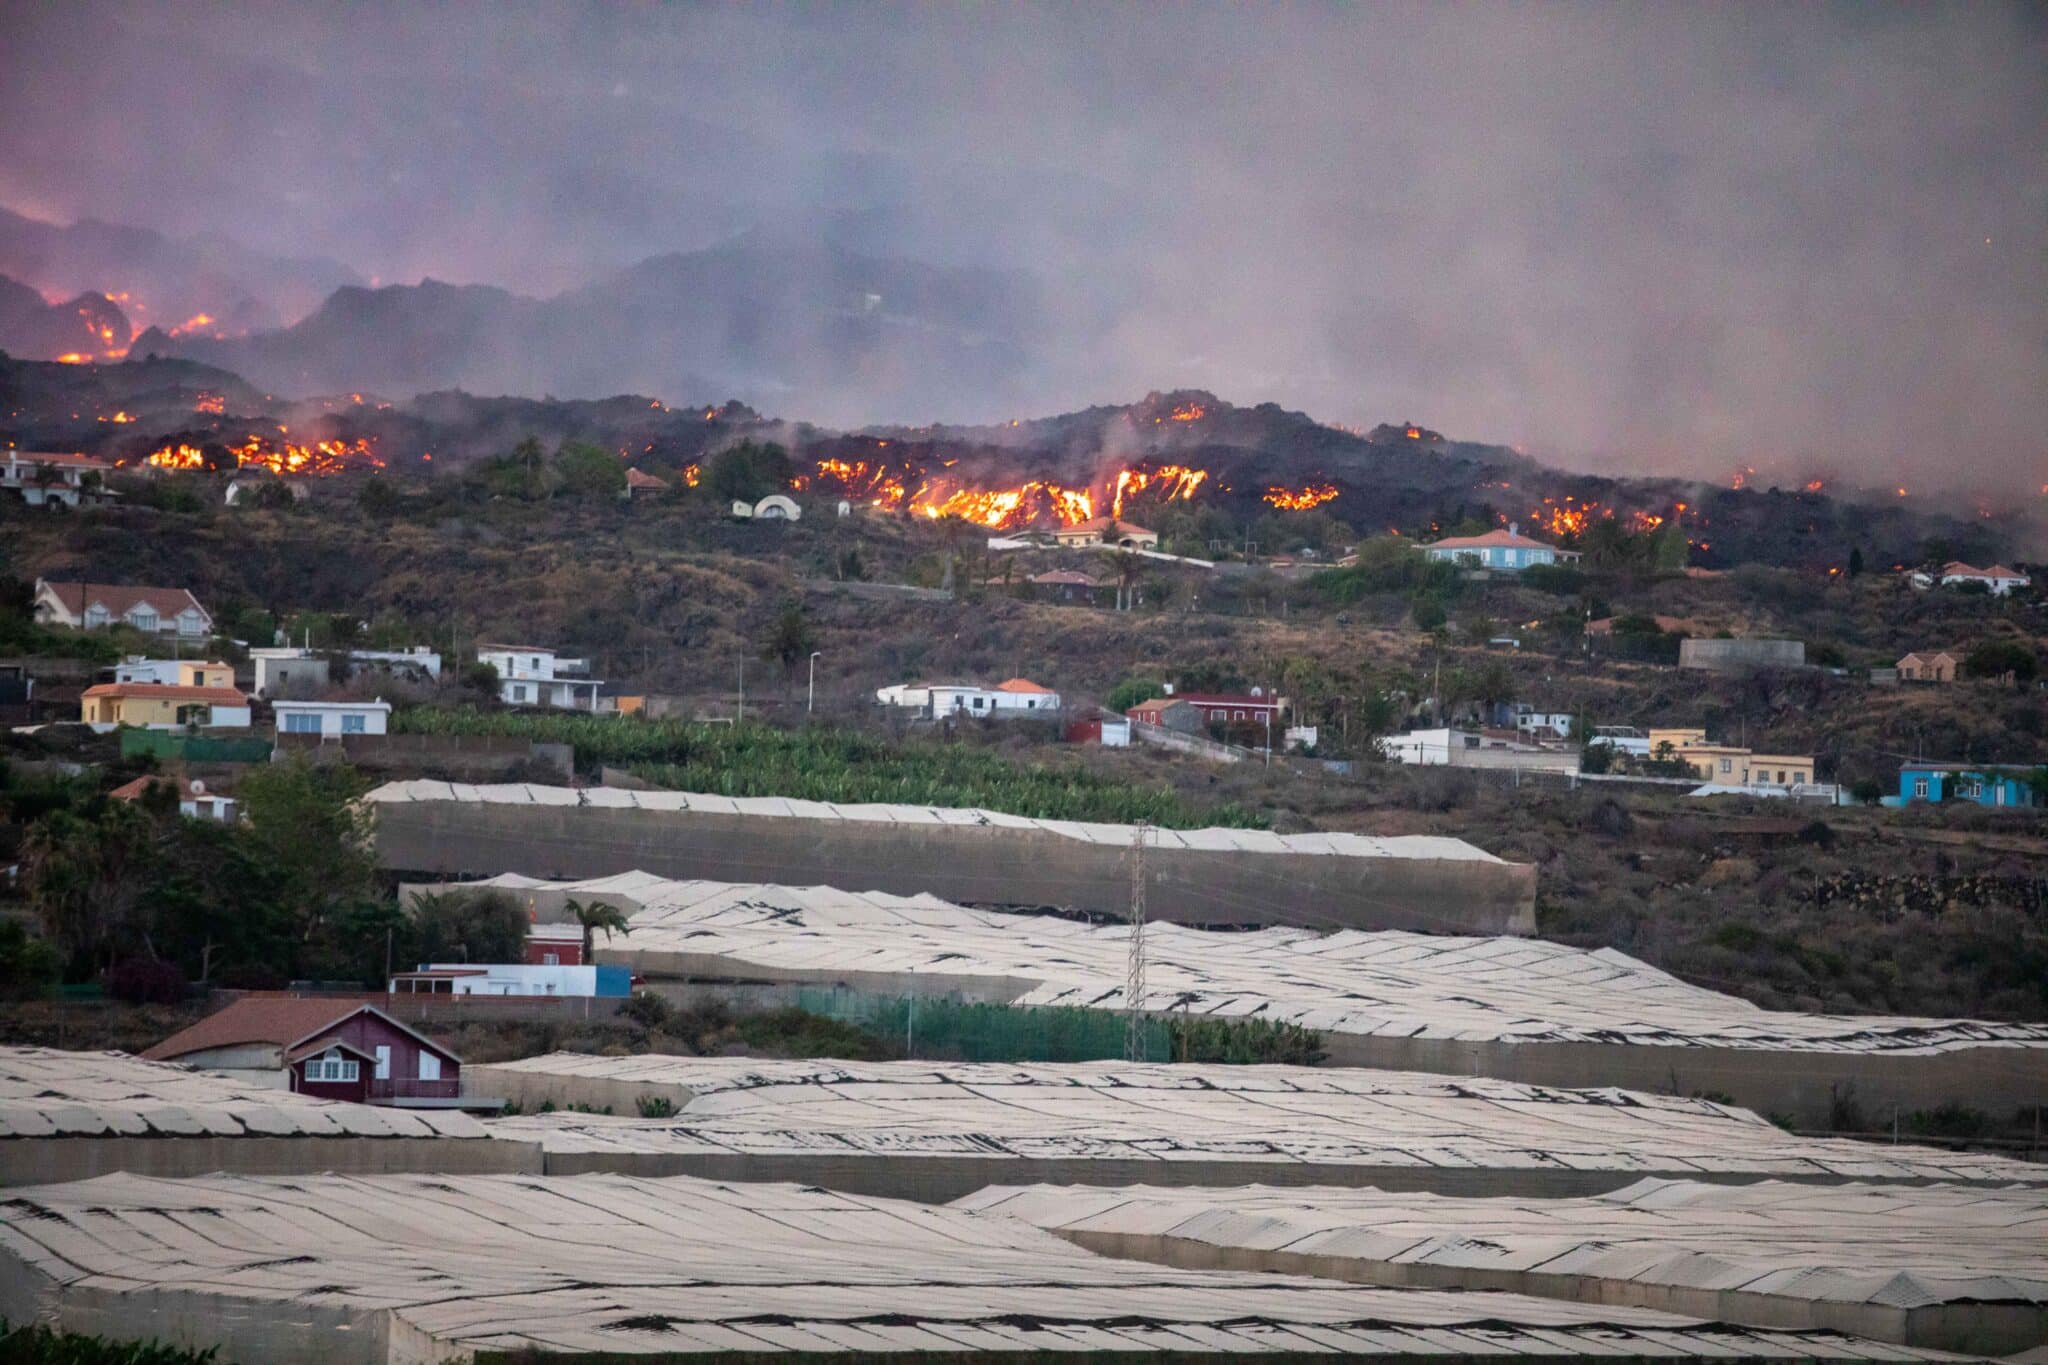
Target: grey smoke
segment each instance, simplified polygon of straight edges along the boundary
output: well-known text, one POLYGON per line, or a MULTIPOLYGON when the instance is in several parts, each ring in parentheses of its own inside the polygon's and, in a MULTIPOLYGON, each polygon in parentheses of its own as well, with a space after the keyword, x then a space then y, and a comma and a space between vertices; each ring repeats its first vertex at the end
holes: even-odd
POLYGON ((1350 425, 1411 417, 1463 437, 1514 442, 1567 463, 1721 476, 1729 467, 2033 493, 2048 481, 2048 9, 1975 0, 1953 4, 1723 4, 548 6, 17 4, 0 7, 0 204, 53 219, 93 216, 186 234, 223 233, 280 256, 331 256, 389 284, 429 276, 547 295, 654 253, 701 248, 754 228, 825 237, 864 253, 1030 272, 1059 346, 1001 395, 929 394, 923 409, 833 413, 874 420, 998 419, 1192 385, 1247 403, 1271 399, 1350 425))

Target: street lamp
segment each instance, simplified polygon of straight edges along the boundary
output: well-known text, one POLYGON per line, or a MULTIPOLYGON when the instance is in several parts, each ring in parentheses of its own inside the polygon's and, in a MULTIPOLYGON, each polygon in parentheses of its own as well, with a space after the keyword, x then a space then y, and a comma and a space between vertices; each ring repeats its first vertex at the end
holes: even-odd
POLYGON ((815 698, 815 664, 822 651, 812 651, 809 656, 809 676, 807 688, 807 715, 813 713, 815 698))

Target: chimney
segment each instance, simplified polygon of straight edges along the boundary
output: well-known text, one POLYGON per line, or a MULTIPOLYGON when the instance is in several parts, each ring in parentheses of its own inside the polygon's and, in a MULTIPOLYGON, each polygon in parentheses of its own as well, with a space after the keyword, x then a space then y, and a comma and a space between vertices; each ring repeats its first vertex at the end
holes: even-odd
POLYGON ((1511 521, 1510 526, 1510 535, 1519 535, 1519 526, 1518 522, 1511 521))
POLYGON ((1172 697, 1175 693, 1175 684, 1171 682, 1162 683, 1164 696, 1172 697))

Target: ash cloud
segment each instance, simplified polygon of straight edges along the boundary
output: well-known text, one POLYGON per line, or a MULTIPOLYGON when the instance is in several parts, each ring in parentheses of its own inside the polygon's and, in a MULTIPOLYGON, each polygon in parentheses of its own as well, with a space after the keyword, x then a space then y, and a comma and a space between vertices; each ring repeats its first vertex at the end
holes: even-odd
POLYGON ((931 6, 12 5, 0 12, 0 204, 44 218, 98 217, 184 235, 219 233, 280 257, 329 257, 386 283, 432 277, 546 297, 652 256, 768 230, 875 256, 1024 273, 1036 288, 1033 343, 1008 380, 975 393, 898 386, 807 410, 802 391, 770 396, 791 415, 867 421, 998 420, 1185 386, 1280 403, 1351 425, 1409 416, 1462 437, 1515 442, 1562 464, 1720 479, 1734 465, 1866 482, 2037 494, 2048 474, 2048 25, 2038 6, 1973 2, 1905 5, 931 6))

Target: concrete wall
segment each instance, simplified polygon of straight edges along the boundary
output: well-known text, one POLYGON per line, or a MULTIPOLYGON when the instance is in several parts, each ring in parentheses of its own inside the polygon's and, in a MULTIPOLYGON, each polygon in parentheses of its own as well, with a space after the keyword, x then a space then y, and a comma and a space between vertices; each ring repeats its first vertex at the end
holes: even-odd
POLYGON ((481 1138, 239 1137, 97 1137, 12 1138, 0 1141, 0 1187, 86 1179, 118 1171, 163 1177, 194 1176, 216 1171, 252 1175, 294 1175, 320 1173, 373 1174, 423 1172, 453 1174, 501 1173, 536 1174, 543 1168, 536 1144, 481 1138))
POLYGON ((1805 647, 1802 641, 1758 638, 1735 639, 1689 638, 1680 642, 1679 667, 1738 672, 1767 668, 1800 668, 1805 666, 1805 647))
POLYGON ((161 1289, 144 1292, 85 1283, 60 1286, 0 1252, 0 1314, 13 1323, 37 1322, 69 1332, 140 1344, 155 1342, 191 1350, 217 1349, 221 1365, 270 1365, 271 1361, 319 1362, 323 1365, 384 1365, 393 1361, 420 1362, 451 1357, 420 1351, 419 1333, 406 1329, 413 1342, 411 1351, 402 1355, 393 1350, 393 1318, 389 1310, 312 1304, 301 1299, 261 1301, 236 1296, 161 1289))
MULTIPOLYGON (((878 822, 449 801, 410 801, 377 805, 379 865, 398 872, 487 877, 507 870, 546 878, 584 878, 641 870, 670 877, 932 894, 963 903, 1055 905, 1119 917, 1127 912, 1129 881, 1124 848, 1080 842, 1035 829, 966 825, 900 825, 878 822)), ((1156 848, 1147 854, 1151 917, 1186 924, 1381 928, 1485 935, 1534 933, 1535 868, 1531 865, 1472 860, 1372 859, 1326 855, 1191 851, 1156 848)))

